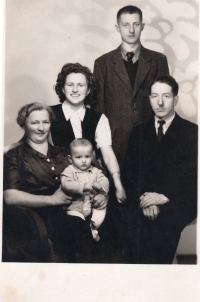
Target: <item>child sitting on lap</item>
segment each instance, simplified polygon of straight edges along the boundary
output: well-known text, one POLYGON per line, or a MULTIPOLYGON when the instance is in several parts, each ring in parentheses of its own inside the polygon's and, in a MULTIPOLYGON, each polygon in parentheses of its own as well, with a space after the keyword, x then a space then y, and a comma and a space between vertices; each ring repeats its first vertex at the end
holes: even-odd
POLYGON ((65 207, 67 214, 73 216, 77 216, 85 220, 85 218, 92 214, 91 220, 90 224, 91 230, 94 240, 98 241, 100 238, 97 230, 104 220, 106 213, 106 208, 100 210, 92 207, 93 197, 96 194, 108 194, 109 188, 109 184, 108 180, 104 175, 101 170, 94 167, 91 164, 93 156, 93 151, 92 144, 87 140, 83 138, 79 138, 72 141, 70 145, 70 151, 69 160, 72 164, 65 169, 61 174, 61 185, 64 192, 69 195, 73 197, 72 204, 65 207))

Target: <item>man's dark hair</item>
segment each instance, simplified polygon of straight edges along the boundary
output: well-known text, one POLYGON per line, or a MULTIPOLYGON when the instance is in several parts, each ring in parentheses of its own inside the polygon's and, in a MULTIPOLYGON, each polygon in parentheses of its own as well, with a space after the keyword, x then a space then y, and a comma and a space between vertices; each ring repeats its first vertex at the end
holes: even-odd
POLYGON ((129 5, 130 6, 126 6, 120 9, 117 14, 117 23, 119 23, 120 18, 122 14, 135 14, 135 13, 139 14, 141 22, 142 22, 143 17, 142 16, 142 12, 139 8, 135 6, 129 5))
POLYGON ((172 92, 174 96, 177 96, 178 94, 179 86, 175 79, 174 78, 170 76, 160 75, 161 76, 157 76, 152 82, 150 86, 150 93, 151 95, 151 90, 152 86, 156 83, 163 83, 167 84, 172 87, 172 92))

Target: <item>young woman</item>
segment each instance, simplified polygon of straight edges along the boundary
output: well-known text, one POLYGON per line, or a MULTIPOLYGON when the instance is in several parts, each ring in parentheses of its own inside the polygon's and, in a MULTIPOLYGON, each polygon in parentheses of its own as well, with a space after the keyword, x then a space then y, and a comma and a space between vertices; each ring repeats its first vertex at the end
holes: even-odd
POLYGON ((126 194, 121 182, 119 166, 115 155, 112 148, 111 132, 108 120, 105 115, 94 111, 87 106, 92 104, 94 99, 95 87, 95 80, 92 74, 88 68, 83 66, 78 63, 74 64, 70 63, 64 65, 61 71, 58 75, 57 81, 55 86, 55 90, 60 100, 61 104, 57 105, 51 107, 56 117, 51 126, 51 133, 53 144, 56 146, 63 146, 69 149, 69 144, 76 138, 82 137, 88 139, 93 145, 97 152, 100 149, 104 162, 110 174, 112 175, 116 190, 116 197, 120 203, 126 200, 126 194))

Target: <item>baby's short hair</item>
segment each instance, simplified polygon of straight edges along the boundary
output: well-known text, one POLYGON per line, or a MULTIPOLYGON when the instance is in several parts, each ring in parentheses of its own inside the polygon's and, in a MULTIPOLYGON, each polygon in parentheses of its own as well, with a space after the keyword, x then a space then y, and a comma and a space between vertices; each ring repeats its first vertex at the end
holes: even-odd
POLYGON ((71 142, 69 146, 70 152, 71 155, 72 151, 72 150, 74 147, 81 146, 85 147, 86 146, 91 146, 92 150, 93 150, 93 149, 92 145, 90 141, 84 138, 78 138, 76 139, 75 139, 71 142))

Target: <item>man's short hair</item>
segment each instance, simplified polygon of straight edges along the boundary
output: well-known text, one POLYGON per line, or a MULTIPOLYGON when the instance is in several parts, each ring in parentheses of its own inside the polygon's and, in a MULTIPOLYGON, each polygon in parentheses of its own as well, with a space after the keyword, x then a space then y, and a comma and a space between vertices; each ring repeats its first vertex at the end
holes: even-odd
POLYGON ((84 147, 87 146, 91 146, 92 150, 93 150, 93 149, 92 145, 90 141, 84 138, 78 138, 76 139, 75 139, 71 142, 69 146, 70 151, 70 155, 72 153, 72 149, 75 147, 80 146, 84 147))
POLYGON ((143 17, 142 16, 142 12, 139 8, 135 6, 129 5, 130 6, 126 6, 120 9, 117 14, 117 23, 119 23, 120 18, 122 14, 132 14, 136 13, 139 14, 141 22, 142 22, 143 17))
POLYGON ((159 75, 161 76, 157 76, 152 82, 150 86, 150 93, 151 95, 151 90, 152 86, 156 83, 164 83, 172 87, 172 92, 174 96, 177 96, 178 94, 179 86, 175 79, 173 77, 164 75, 159 75))

